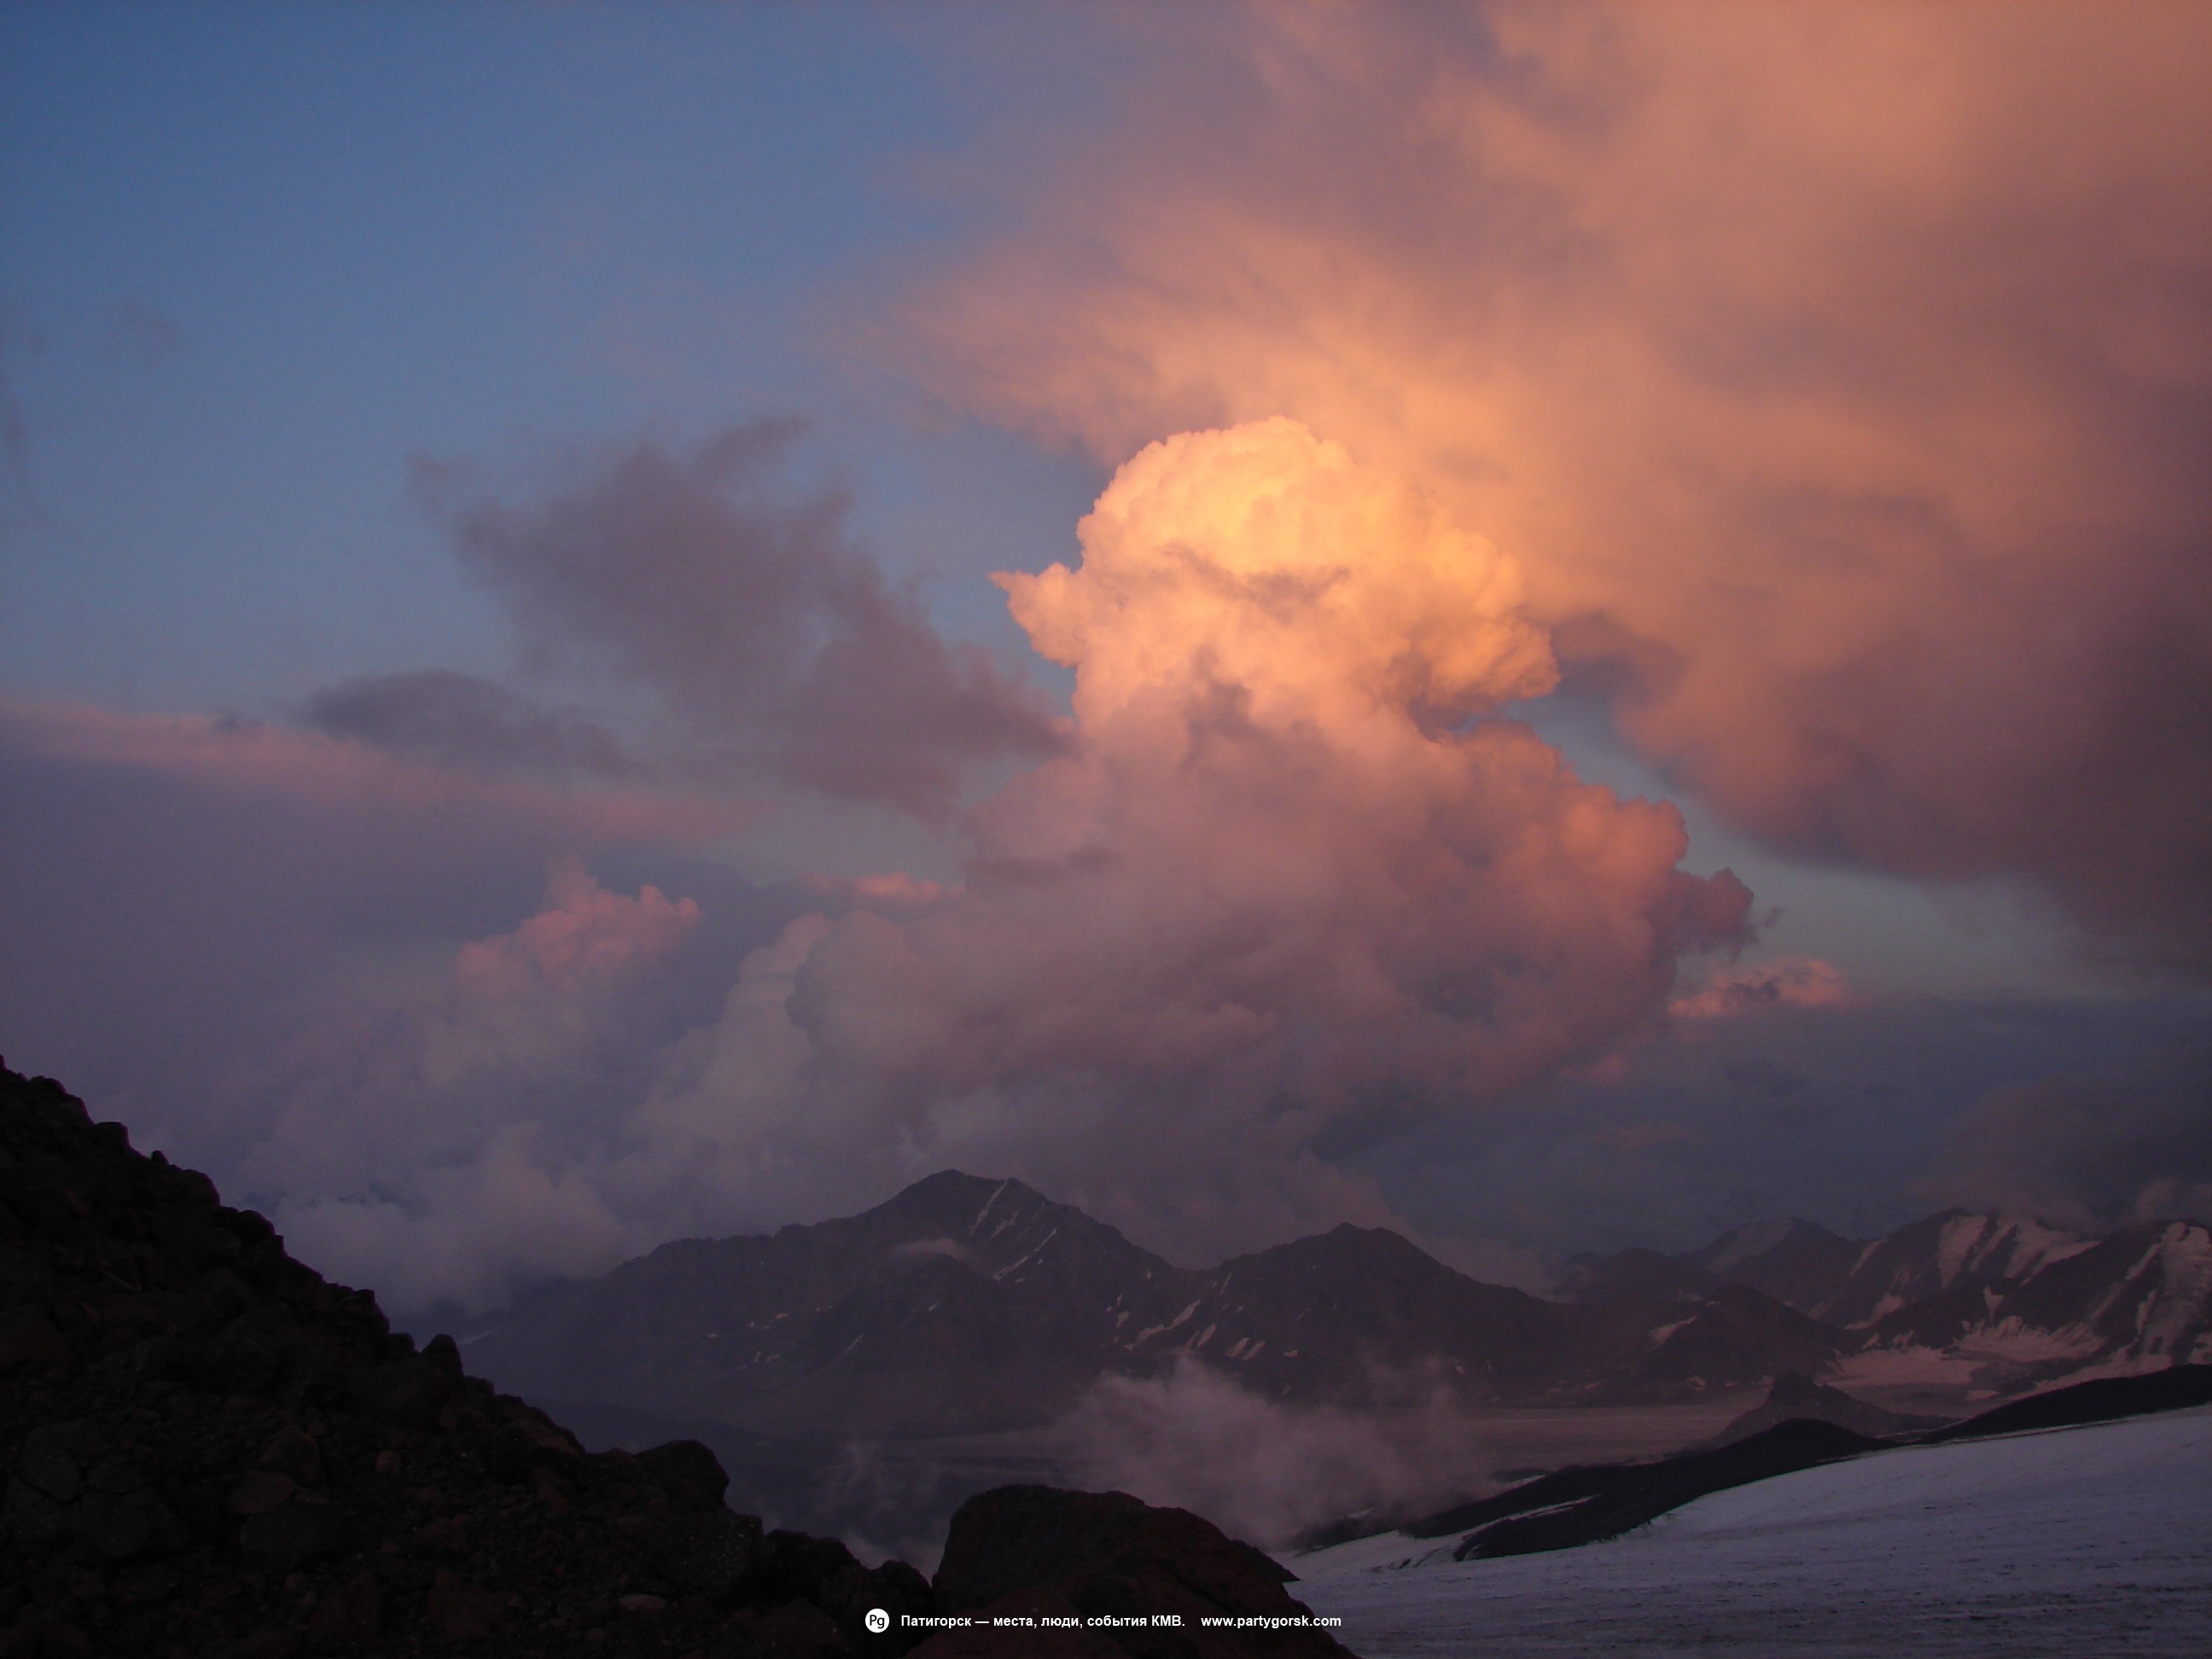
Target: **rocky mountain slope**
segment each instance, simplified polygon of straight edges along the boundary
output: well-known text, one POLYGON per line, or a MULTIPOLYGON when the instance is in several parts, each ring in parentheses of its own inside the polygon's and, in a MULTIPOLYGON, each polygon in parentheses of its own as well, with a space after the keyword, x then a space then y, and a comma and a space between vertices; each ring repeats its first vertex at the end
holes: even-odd
POLYGON ((978 1494, 952 1516, 935 1590, 939 1616, 973 1621, 936 1636, 915 1651, 915 1659, 1224 1659, 1247 1655, 1281 1656, 1283 1659, 1352 1659, 1351 1656, 1283 1586, 1289 1575, 1271 1559, 1183 1510, 1155 1509, 1122 1493, 1076 1493, 1032 1486, 1011 1486, 978 1494))
POLYGON ((2011 1392, 2089 1372, 2124 1373, 2212 1360, 2212 1235, 2202 1224, 2180 1221, 2127 1228, 2101 1238, 2071 1233, 2028 1219, 1994 1218, 1953 1209, 1856 1246, 1808 1222, 1769 1223, 1734 1230, 1700 1251, 1670 1258, 1638 1250, 1575 1263, 1567 1285, 1571 1297, 1600 1303, 1628 1290, 1697 1303, 1731 1283, 1755 1290, 1842 1333, 1833 1366, 1838 1374, 1868 1382, 1919 1376, 1989 1394, 2011 1392))
POLYGON ((949 1172, 925 1179, 868 1213, 763 1237, 673 1243, 588 1285, 561 1287, 528 1300, 496 1329, 469 1344, 473 1364, 552 1398, 622 1403, 680 1418, 703 1416, 737 1421, 761 1433, 793 1434, 834 1422, 873 1436, 963 1432, 1057 1416, 1097 1371, 1095 1358, 1176 1270, 1076 1210, 1050 1204, 1018 1182, 989 1182, 949 1172))
POLYGON ((755 1436, 891 1439, 1036 1427, 1054 1422, 1101 1376, 1155 1375, 1182 1358, 1206 1362, 1263 1397, 1298 1405, 1370 1408, 1444 1397, 1471 1404, 1640 1403, 1685 1400, 1794 1375, 1881 1381, 1882 1367, 1941 1370, 1960 1392, 2008 1393, 2097 1367, 2136 1370, 2211 1355, 2212 1249, 2195 1223, 2089 1240, 2029 1223, 1948 1212, 1861 1245, 1802 1221, 1741 1228, 1681 1257, 1636 1250, 1575 1263, 1563 1301, 1474 1281, 1388 1231, 1346 1226, 1201 1270, 1176 1268, 1111 1229, 1021 1184, 944 1171, 864 1214, 763 1237, 673 1243, 593 1282, 556 1286, 526 1299, 467 1346, 471 1363, 513 1387, 547 1398, 724 1425, 755 1436))
POLYGON ((836 1540, 773 1532, 724 1506, 725 1476, 712 1455, 692 1443, 589 1457, 545 1414, 465 1373, 450 1339, 416 1345, 389 1329, 372 1296, 328 1283, 291 1258, 261 1217, 222 1206, 206 1177, 133 1152, 122 1125, 94 1122, 58 1085, 0 1069, 0 1656, 217 1655, 218 1659, 287 1659, 298 1653, 713 1656, 714 1659, 782 1659, 905 1651, 919 1634, 864 1629, 868 1607, 928 1613, 932 1586, 901 1563, 866 1571, 836 1540))
MULTIPOLYGON (((898 1560, 868 1569, 836 1540, 775 1530, 726 1506, 726 1474, 707 1447, 690 1440, 592 1455, 544 1413, 466 1374, 450 1337, 422 1346, 391 1329, 370 1294, 330 1284, 290 1256, 263 1217, 223 1206, 205 1176, 132 1152, 123 1125, 97 1122, 58 1085, 0 1069, 0 1659, 169 1656, 171 1659, 299 1659, 308 1655, 683 1656, 684 1659, 849 1659, 1079 1653, 1094 1659, 1237 1659, 1273 1654, 1352 1659, 1283 1588, 1287 1573, 1199 1516, 1126 1497, 1018 1485, 975 1497, 957 1515, 935 1583, 898 1560)), ((1097 1322, 1094 1249, 1141 1280, 1151 1262, 1104 1229, 1051 1224, 1008 1202, 984 1219, 972 1259, 1009 1267, 1025 1312, 1097 1322)), ((842 1285, 838 1229, 779 1261, 778 1296, 834 1295, 842 1285)), ((860 1251, 896 1245, 907 1230, 896 1213, 861 1224, 860 1251)))
POLYGON ((1345 1226, 1200 1271, 1175 1268, 1072 1207, 1052 1203, 1023 1184, 941 1172, 862 1215, 763 1237, 672 1243, 595 1281, 555 1287, 525 1300, 466 1346, 471 1363, 511 1386, 546 1397, 731 1424, 753 1435, 849 1435, 872 1438, 974 1433, 1050 1424, 1102 1375, 1154 1375, 1183 1357, 1213 1364, 1263 1397, 1293 1402, 1370 1408, 1446 1395, 1471 1401, 1663 1399, 1763 1382, 1778 1369, 1814 1370, 1833 1358, 1835 1334, 1764 1294, 1729 1284, 1688 1304, 1652 1296, 1573 1305, 1468 1279, 1389 1231, 1345 1226))

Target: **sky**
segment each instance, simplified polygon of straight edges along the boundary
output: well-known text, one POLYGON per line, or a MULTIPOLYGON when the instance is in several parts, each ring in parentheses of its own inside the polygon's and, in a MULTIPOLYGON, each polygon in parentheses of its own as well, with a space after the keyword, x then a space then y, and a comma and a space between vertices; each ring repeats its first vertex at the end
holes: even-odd
POLYGON ((598 1271, 659 1242, 849 1213, 941 1167, 1019 1176, 1181 1261, 1208 1261, 1345 1221, 1395 1227, 1470 1272, 1535 1285, 1575 1250, 1696 1245, 1727 1224, 1790 1213, 1865 1235, 1955 1200, 2100 1228, 2212 1207, 2212 22, 2185 5, 1890 5, 0 7, 0 1048, 270 1214, 305 1258, 408 1308, 486 1309, 543 1278, 598 1271))

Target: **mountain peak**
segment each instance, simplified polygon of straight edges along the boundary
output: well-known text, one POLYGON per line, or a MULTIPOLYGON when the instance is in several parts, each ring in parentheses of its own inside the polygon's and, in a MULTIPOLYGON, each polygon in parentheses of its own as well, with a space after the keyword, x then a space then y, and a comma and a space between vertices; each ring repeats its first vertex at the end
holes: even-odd
POLYGON ((957 1223, 963 1230, 979 1221, 1002 1201, 1010 1199, 1017 1205, 1048 1205, 1052 1202, 1016 1178, 979 1176, 952 1168, 933 1173, 908 1185, 877 1209, 924 1213, 957 1223))
POLYGON ((1141 1267, 1164 1269, 1164 1262, 1128 1242, 1117 1230, 1074 1206, 1051 1200, 1018 1179, 982 1177, 949 1169, 916 1181, 882 1205, 845 1223, 825 1223, 823 1226, 857 1225, 871 1232, 896 1234, 901 1243, 941 1239, 959 1257, 1002 1276, 1053 1247, 1063 1257, 1073 1249, 1131 1259, 1141 1267))
POLYGON ((1683 1266, 1725 1277, 1752 1263, 1784 1251, 1794 1253, 1814 1251, 1832 1254, 1837 1248, 1851 1249, 1850 1243, 1816 1223, 1792 1217, 1773 1218, 1741 1224, 1728 1231, 1700 1249, 1672 1258, 1683 1266))

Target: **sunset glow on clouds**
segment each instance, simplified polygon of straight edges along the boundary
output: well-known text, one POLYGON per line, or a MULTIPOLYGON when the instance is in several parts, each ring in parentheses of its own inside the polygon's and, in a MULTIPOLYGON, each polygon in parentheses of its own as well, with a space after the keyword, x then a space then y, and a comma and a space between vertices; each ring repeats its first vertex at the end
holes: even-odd
MULTIPOLYGON (((1520 617, 1511 562, 1396 483, 1288 421, 1168 440, 1124 467, 1082 526, 1082 563, 1004 580, 1018 617, 1077 678, 1070 752, 1030 770, 978 808, 964 886, 859 883, 848 915, 803 916, 748 961, 719 1021, 662 1049, 635 1108, 579 1122, 543 1152, 605 1206, 606 1224, 574 1235, 587 1253, 606 1238, 813 1213, 864 1181, 891 1185, 946 1164, 1016 1170, 1187 1252, 1224 1251, 1352 1212, 1385 1218, 1386 1202, 1336 1165, 1345 1152, 1442 1111, 1470 1109, 1609 1041, 1662 1006, 1680 955, 1738 943, 1750 896, 1734 878, 1685 876, 1680 814, 1586 785, 1523 726, 1477 718, 1551 681, 1543 643, 1520 617)), ((451 988, 374 1039, 409 1074, 374 1084, 377 1102, 446 1101, 422 1128, 444 1148, 437 1170, 395 1204, 306 1203, 287 1222, 335 1260, 394 1248, 403 1224, 441 1238, 465 1209, 478 1230, 513 1182, 523 1127, 542 1137, 548 1109, 534 1092, 516 1097, 524 1121, 484 1106, 568 1049, 631 962, 672 950, 697 913, 647 888, 634 901, 603 892, 571 866, 557 871, 547 908, 510 936, 465 946, 451 988), (455 1051, 507 1075, 460 1077, 455 1051)), ((498 1286, 450 1273, 416 1288, 480 1300, 498 1286)), ((343 1134, 336 1124, 278 1134, 321 1149, 343 1134)), ((365 1101, 324 1109, 338 1121, 367 1115, 365 1101)))
POLYGON ((1288 415, 1422 485, 1465 524, 1511 549, 1565 669, 1606 689, 1621 732, 1737 822, 1788 848, 1927 878, 2022 871, 2125 948, 2202 962, 2212 927, 2204 708, 2212 700, 2212 564, 2205 560, 2212 356, 2212 104, 2202 94, 2212 15, 2191 6, 1639 4, 1479 8, 1268 6, 1206 13, 1164 100, 1020 206, 1019 230, 945 279, 908 317, 937 353, 924 367, 951 399, 1120 457, 1164 429, 1288 415))
MULTIPOLYGON (((557 81, 603 166, 387 180, 438 226, 403 293, 488 284, 441 331, 348 274, 413 246, 389 227, 322 251, 273 208, 264 258, 138 227, 189 315, 75 404, 52 388, 19 309, 70 350, 64 301, 94 280, 8 256, 0 362, 30 411, 9 477, 38 483, 0 726, 9 855, 44 877, 0 898, 9 1059, 54 1069, 271 1211, 309 1259, 414 1307, 498 1299, 675 1237, 821 1218, 944 1166, 1021 1176, 1176 1255, 1206 1256, 1352 1219, 1516 1260, 1813 1207, 1839 1227, 1958 1195, 2095 1220, 2172 1211, 2204 1190, 2200 1047, 2212 921, 2212 14, 2183 6, 1203 5, 1024 20, 994 58, 950 15, 922 21, 830 97, 756 112, 721 84, 850 17, 654 15, 697 46, 630 60, 581 40, 622 13, 487 23, 562 40, 557 81), (2016 1006, 2003 985, 1890 999, 1790 886, 1840 872, 1920 920, 2001 890, 2099 994, 2016 1006), (183 414, 125 419, 139 378, 176 373, 259 470, 222 474, 183 414), (258 458, 322 422, 381 507, 365 510, 258 458), (148 713, 139 668, 199 651, 210 690, 148 713), (330 355, 272 417, 261 383, 307 341, 330 355), (248 580, 209 555, 238 525, 275 548, 248 580), (967 89, 963 125, 901 103, 933 75, 967 89), (804 169, 865 128, 878 148, 826 186, 804 169), (903 243, 879 183, 931 206, 903 243), (258 657, 205 617, 265 617, 258 657), (1583 750, 1547 714, 1571 708, 1602 734, 1583 750), (310 290, 351 329, 297 322, 310 290), (420 386, 404 418, 373 389, 420 386)), ((364 110, 460 111, 413 82, 442 24, 359 19, 364 110)), ((228 127, 193 100, 245 58, 210 35, 133 156, 228 127)), ((270 145, 308 154, 323 116, 251 106, 270 145)), ((76 221, 13 183, 57 247, 76 221)))
POLYGON ((1693 994, 1675 999, 1669 1011, 1678 1018, 1710 1018, 1771 1006, 1808 1008, 1848 1006, 1857 1001, 1842 974, 1831 964, 1814 959, 1783 959, 1716 975, 1693 994))
POLYGON ((252 1175, 292 1195, 276 1218, 315 1255, 380 1277, 404 1302, 416 1304, 443 1297, 483 1306, 503 1299, 517 1279, 601 1267, 630 1240, 630 1230, 613 1211, 594 1168, 604 1136, 592 1094, 618 1073, 639 1030, 638 1005, 653 998, 652 975, 699 921, 699 907, 645 887, 635 899, 603 890, 572 860, 554 865, 544 907, 512 933, 465 944, 447 972, 375 1000, 357 994, 274 1062, 271 1080, 283 1104, 252 1158, 252 1175))
POLYGON ((1083 563, 1003 580, 1016 612, 1044 653, 1076 668, 1073 750, 1026 774, 977 809, 966 886, 915 914, 803 920, 750 966, 696 1074, 659 1107, 741 1161, 773 1158, 792 1184, 873 1158, 889 1178, 951 1163, 1015 1169, 1184 1247, 1233 1245, 1262 1224, 1308 1226, 1348 1201, 1329 1157, 1446 1107, 1478 1104, 1609 1038, 1663 1000, 1678 954, 1738 940, 1749 897, 1738 882, 1685 876, 1679 814, 1579 783, 1559 756, 1516 724, 1457 722, 1549 682, 1549 662, 1518 613, 1510 563, 1399 486, 1290 422, 1170 439, 1122 468, 1082 529, 1083 563))

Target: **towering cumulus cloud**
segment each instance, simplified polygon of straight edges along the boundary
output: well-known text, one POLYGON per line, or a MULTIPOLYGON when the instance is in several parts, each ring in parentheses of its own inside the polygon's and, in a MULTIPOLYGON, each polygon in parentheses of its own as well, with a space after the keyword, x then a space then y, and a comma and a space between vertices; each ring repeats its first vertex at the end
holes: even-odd
POLYGON ((1165 13, 1143 120, 1035 169, 1007 240, 949 274, 913 308, 902 342, 928 342, 919 371, 961 404, 1120 456, 1159 432, 1287 413, 1420 480, 1462 520, 1512 548, 1567 675, 1607 698, 1627 739, 1741 824, 1791 850, 1924 878, 2025 875, 2110 945, 2202 969, 2212 958, 2212 9, 2187 5, 1633 3, 1361 7, 1289 3, 1165 13))
POLYGON ((1346 1213, 1379 1215, 1380 1205, 1334 1160, 1428 1112, 1479 1101, 1603 1044, 1664 1002, 1679 952, 1738 938, 1749 895, 1731 878, 1684 875, 1679 815, 1579 782, 1556 752, 1493 709, 1551 687, 1556 672, 1544 637, 1522 617, 1521 576, 1504 553, 1450 522, 1430 498, 1280 418, 1156 442, 1124 465, 1081 526, 1081 565, 999 579, 1039 652, 1076 670, 1074 743, 983 805, 965 887, 915 908, 804 919, 750 963, 716 1031, 697 1043, 647 1110, 663 1188, 685 1181, 789 1194, 955 1164, 1021 1172, 1174 1246, 1222 1249, 1346 1213))

